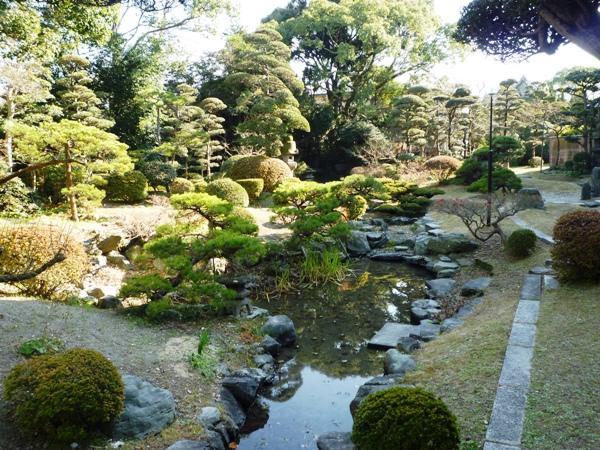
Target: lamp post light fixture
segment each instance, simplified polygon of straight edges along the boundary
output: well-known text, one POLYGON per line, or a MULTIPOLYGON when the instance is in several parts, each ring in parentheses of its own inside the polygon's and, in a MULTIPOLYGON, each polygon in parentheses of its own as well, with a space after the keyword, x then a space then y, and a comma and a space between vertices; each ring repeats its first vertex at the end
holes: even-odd
POLYGON ((489 138, 488 161, 488 165, 487 170, 488 174, 487 197, 487 201, 486 222, 487 226, 491 226, 492 204, 493 182, 492 178, 493 174, 493 147, 492 143, 493 137, 493 98, 495 94, 491 93, 490 96, 490 105, 489 128, 489 138))

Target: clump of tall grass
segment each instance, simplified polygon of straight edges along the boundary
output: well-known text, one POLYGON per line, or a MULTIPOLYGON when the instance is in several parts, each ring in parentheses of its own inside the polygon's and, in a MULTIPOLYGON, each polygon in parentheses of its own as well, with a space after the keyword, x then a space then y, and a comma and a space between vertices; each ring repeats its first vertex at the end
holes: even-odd
POLYGON ((348 272, 348 265, 342 259, 338 250, 334 249, 327 249, 322 252, 318 252, 313 250, 307 251, 304 259, 301 264, 300 277, 302 282, 312 284, 318 284, 328 282, 341 282, 346 276, 348 272))

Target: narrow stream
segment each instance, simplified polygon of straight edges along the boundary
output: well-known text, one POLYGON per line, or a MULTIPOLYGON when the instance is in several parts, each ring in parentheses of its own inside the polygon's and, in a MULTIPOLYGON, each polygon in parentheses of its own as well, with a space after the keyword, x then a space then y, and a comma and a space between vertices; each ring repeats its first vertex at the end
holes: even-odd
POLYGON ((265 394, 270 410, 270 417, 265 427, 243 437, 238 448, 242 450, 267 449, 271 450, 316 449, 316 436, 329 431, 350 431, 352 426, 349 405, 360 385, 373 376, 381 375, 383 368, 383 353, 367 349, 366 342, 387 321, 409 322, 410 301, 424 297, 427 272, 403 265, 361 260, 354 264, 355 275, 340 284, 307 289, 270 302, 255 302, 258 306, 267 308, 273 314, 288 314, 297 328, 299 349, 285 365, 289 374, 282 384, 275 387, 265 394))

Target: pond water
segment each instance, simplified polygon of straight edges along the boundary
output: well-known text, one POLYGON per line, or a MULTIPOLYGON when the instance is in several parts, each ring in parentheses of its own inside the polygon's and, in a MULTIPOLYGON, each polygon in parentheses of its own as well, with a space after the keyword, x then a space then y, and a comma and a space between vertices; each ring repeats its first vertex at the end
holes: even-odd
POLYGON ((367 349, 366 342, 387 321, 409 322, 410 301, 424 297, 427 272, 401 264, 391 264, 361 259, 353 265, 354 274, 338 286, 334 284, 305 289, 270 302, 257 301, 255 305, 267 308, 273 314, 287 314, 294 322, 298 335, 298 349, 283 367, 288 373, 283 382, 264 394, 269 408, 269 419, 265 427, 243 437, 238 448, 242 450, 267 449, 271 450, 316 449, 316 436, 329 431, 350 431, 352 426, 349 405, 360 385, 372 377, 382 373, 384 353, 367 349))

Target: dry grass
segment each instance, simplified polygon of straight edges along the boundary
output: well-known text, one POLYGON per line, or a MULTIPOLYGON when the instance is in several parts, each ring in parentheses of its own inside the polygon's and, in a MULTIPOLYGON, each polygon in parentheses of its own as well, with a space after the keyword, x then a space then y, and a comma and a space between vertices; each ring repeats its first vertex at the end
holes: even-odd
POLYGON ((600 429, 599 425, 600 409, 599 397, 600 391, 600 317, 598 313, 600 298, 600 285, 563 286, 559 290, 546 292, 542 301, 533 364, 532 379, 527 406, 523 448, 530 449, 600 449, 600 429))
MULTIPOLYGON (((529 268, 543 263, 549 254, 549 248, 541 245, 533 256, 523 260, 515 260, 507 257, 497 242, 487 244, 477 252, 477 256, 493 263, 495 270, 493 281, 482 303, 476 307, 474 314, 467 318, 462 326, 425 345, 416 355, 418 369, 407 377, 408 382, 420 385, 442 397, 458 418, 463 441, 472 441, 480 445, 483 441, 495 397, 496 389, 515 310, 522 278, 529 268)), ((482 275, 466 271, 461 278, 482 275)))

